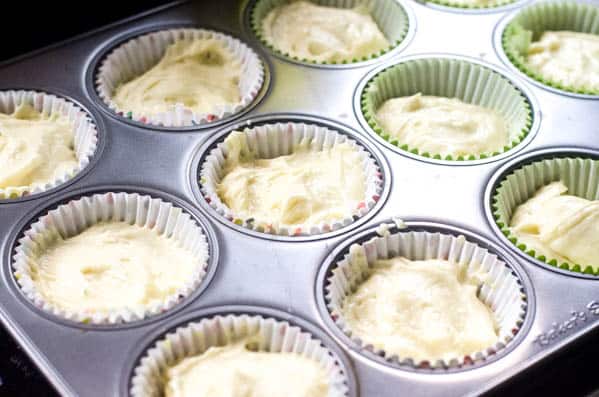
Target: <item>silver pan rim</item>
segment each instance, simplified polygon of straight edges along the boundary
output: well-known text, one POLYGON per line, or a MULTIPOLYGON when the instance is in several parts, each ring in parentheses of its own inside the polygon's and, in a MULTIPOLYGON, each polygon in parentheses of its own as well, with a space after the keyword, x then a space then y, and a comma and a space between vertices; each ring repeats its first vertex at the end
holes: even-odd
POLYGON ((423 6, 442 11, 460 14, 470 15, 491 14, 499 13, 513 10, 528 4, 535 0, 516 0, 506 4, 493 7, 470 8, 464 7, 456 7, 435 3, 431 1, 419 0, 411 0, 423 6))

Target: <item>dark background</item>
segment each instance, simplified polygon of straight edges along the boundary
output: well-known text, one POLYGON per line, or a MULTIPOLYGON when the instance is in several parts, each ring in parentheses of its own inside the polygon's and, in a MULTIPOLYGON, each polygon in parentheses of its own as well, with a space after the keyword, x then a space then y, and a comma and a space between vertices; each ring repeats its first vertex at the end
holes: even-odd
MULTIPOLYGON (((133 15, 172 2, 163 0, 129 0, 119 1, 118 6, 113 2, 107 2, 102 6, 98 6, 102 3, 70 2, 60 0, 32 2, 20 0, 11 1, 10 19, 5 12, 0 27, 0 35, 3 39, 0 48, 0 61, 55 43, 133 15), (15 18, 14 23, 9 23, 11 18, 15 18)), ((204 0, 208 1, 219 1, 217 0, 204 0)))
MULTIPOLYGON (((103 7, 93 4, 78 3, 76 7, 68 2, 61 1, 32 3, 24 1, 11 2, 11 14, 19 23, 7 23, 6 13, 0 26, 0 37, 4 38, 0 51, 0 61, 67 39, 71 37, 169 2, 163 0, 121 1, 117 7, 107 4, 103 7)), ((591 336, 571 347, 564 352, 531 371, 521 378, 495 391, 492 395, 505 396, 555 395, 566 396, 586 396, 599 388, 599 336, 591 336)), ((0 325, 0 396, 30 396, 43 397, 56 395, 45 380, 4 329, 0 325)))

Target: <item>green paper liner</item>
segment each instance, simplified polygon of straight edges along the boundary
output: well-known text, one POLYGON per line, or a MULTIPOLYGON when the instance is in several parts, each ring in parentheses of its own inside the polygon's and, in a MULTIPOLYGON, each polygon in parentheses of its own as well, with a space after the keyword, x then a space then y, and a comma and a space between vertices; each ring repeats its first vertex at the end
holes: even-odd
POLYGON ((573 195, 590 200, 599 200, 599 161, 593 158, 561 156, 557 154, 549 158, 535 160, 518 168, 501 179, 493 190, 491 196, 491 210, 495 221, 500 230, 515 247, 532 257, 547 264, 561 269, 584 274, 599 275, 599 267, 595 269, 589 265, 570 263, 566 262, 560 263, 554 258, 548 258, 529 249, 512 234, 509 226, 513 213, 517 207, 527 201, 542 187, 556 181, 562 181, 568 188, 567 194, 573 195))
POLYGON ((463 60, 447 58, 424 58, 402 62, 388 67, 369 80, 361 94, 361 111, 370 128, 377 134, 387 141, 405 151, 425 157, 441 160, 459 161, 478 160, 498 155, 517 146, 530 132, 533 117, 531 104, 522 91, 512 84, 508 78, 493 70, 481 65, 463 60), (506 119, 509 129, 509 144, 496 152, 454 156, 435 153, 422 152, 416 147, 411 147, 395 138, 385 131, 376 119, 376 112, 385 101, 393 98, 411 96, 419 93, 428 95, 452 98, 457 98, 467 103, 478 105, 495 110, 506 119))
POLYGON ((532 41, 537 41, 545 31, 555 31, 564 30, 599 35, 599 7, 588 4, 569 2, 542 2, 522 9, 511 22, 506 25, 502 35, 502 46, 505 53, 512 64, 522 72, 531 78, 545 85, 568 92, 587 95, 599 95, 599 89, 574 87, 565 85, 560 82, 547 79, 527 65, 527 56, 528 48, 532 41))
POLYGON ((512 4, 520 0, 498 0, 494 1, 490 4, 486 5, 470 4, 462 4, 454 1, 448 0, 428 0, 429 3, 435 4, 443 6, 452 8, 456 8, 466 10, 481 10, 492 9, 512 4))
POLYGON ((393 0, 311 0, 312 3, 323 6, 342 8, 354 8, 360 5, 366 5, 370 14, 384 35, 391 44, 388 48, 371 54, 365 57, 344 60, 340 62, 334 62, 320 61, 293 56, 279 50, 264 38, 262 31, 262 22, 271 10, 278 6, 290 3, 294 0, 256 0, 250 11, 250 24, 253 31, 262 44, 278 55, 286 58, 292 60, 306 63, 328 65, 349 64, 371 60, 383 55, 394 49, 401 44, 407 35, 410 23, 408 15, 406 11, 401 4, 393 0))

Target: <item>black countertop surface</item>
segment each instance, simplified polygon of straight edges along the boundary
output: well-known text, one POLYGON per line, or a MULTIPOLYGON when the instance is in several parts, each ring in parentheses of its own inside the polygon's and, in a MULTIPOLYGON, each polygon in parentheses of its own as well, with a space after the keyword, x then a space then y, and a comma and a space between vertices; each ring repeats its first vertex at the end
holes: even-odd
POLYGON ((29 359, 3 327, 0 327, 0 396, 22 396, 53 397, 57 395, 52 388, 29 359))

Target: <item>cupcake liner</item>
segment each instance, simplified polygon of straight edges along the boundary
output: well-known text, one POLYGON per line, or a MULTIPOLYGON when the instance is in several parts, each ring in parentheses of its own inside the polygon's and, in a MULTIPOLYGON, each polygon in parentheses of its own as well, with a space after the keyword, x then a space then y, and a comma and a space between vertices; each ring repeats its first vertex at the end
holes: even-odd
POLYGON ((463 235, 456 236, 437 232, 433 233, 425 231, 401 231, 397 229, 390 233, 386 233, 372 238, 357 247, 357 251, 349 252, 333 267, 325 285, 325 300, 329 313, 339 329, 361 348, 383 357, 389 364, 410 366, 419 369, 442 368, 457 368, 483 361, 506 347, 515 336, 523 324, 527 308, 527 299, 521 282, 516 274, 495 254, 483 247, 467 240, 463 235), (344 320, 341 308, 347 295, 353 292, 365 278, 368 270, 356 258, 356 254, 363 254, 367 259, 368 267, 378 259, 388 259, 400 256, 413 260, 440 259, 454 262, 463 274, 470 275, 482 270, 489 275, 479 289, 478 297, 492 310, 499 328, 498 342, 482 351, 472 353, 463 357, 456 357, 448 361, 440 359, 434 362, 424 360, 418 361, 410 357, 399 357, 394 353, 379 350, 352 334, 351 328, 344 320))
POLYGON ((589 95, 599 95, 599 91, 591 88, 578 88, 563 84, 559 81, 548 80, 527 65, 527 54, 528 48, 532 41, 539 39, 543 32, 547 31, 566 30, 599 35, 599 9, 596 5, 571 2, 540 2, 522 9, 506 26, 502 35, 502 47, 507 57, 514 66, 529 77, 545 85, 565 91, 575 93, 589 95))
POLYGON ((225 118, 239 112, 250 105, 257 96, 264 82, 264 68, 261 60, 253 50, 241 41, 225 34, 209 30, 201 29, 182 28, 157 31, 139 36, 123 43, 109 53, 102 62, 97 71, 95 84, 98 95, 110 109, 120 115, 141 123, 169 127, 175 127, 201 125, 225 118), (144 73, 160 61, 169 45, 182 40, 191 41, 198 39, 214 39, 220 41, 240 62, 242 71, 239 85, 241 101, 234 105, 223 105, 215 106, 212 112, 203 114, 194 112, 182 104, 177 104, 172 111, 156 114, 136 114, 126 109, 120 109, 112 99, 113 93, 120 84, 127 82, 144 73))
POLYGON ((562 181, 568 188, 568 194, 591 200, 599 200, 599 160, 579 157, 562 157, 555 155, 554 157, 536 160, 513 171, 501 179, 491 193, 491 211, 497 225, 501 231, 513 245, 526 254, 540 261, 564 270, 592 275, 599 275, 599 268, 594 269, 590 266, 584 267, 580 264, 566 263, 558 263, 558 259, 548 258, 528 248, 513 235, 509 228, 510 222, 515 209, 529 199, 542 187, 556 181, 562 181))
POLYGON ((320 234, 336 230, 350 224, 366 214, 375 206, 381 195, 383 187, 382 173, 376 161, 365 148, 349 137, 343 134, 318 125, 291 122, 268 124, 247 128, 243 131, 246 135, 249 147, 256 148, 258 158, 273 158, 293 153, 304 139, 310 139, 310 150, 319 151, 341 143, 347 142, 357 149, 361 157, 366 179, 366 189, 364 198, 352 213, 348 213, 345 217, 334 222, 315 225, 279 225, 273 224, 267 219, 245 218, 236 214, 222 202, 217 193, 217 185, 223 177, 223 168, 227 154, 227 149, 222 141, 211 150, 201 166, 200 175, 200 189, 207 203, 222 216, 236 224, 255 231, 271 234, 293 236, 320 234))
POLYGON ((387 141, 405 151, 425 157, 440 160, 461 161, 485 159, 509 151, 520 143, 531 131, 533 115, 531 105, 525 94, 504 76, 493 70, 480 64, 458 59, 435 57, 409 60, 395 64, 379 72, 367 82, 361 94, 361 111, 369 127, 378 135, 387 141), (418 147, 411 147, 388 134, 379 124, 376 118, 376 112, 385 101, 398 97, 412 96, 418 93, 458 99, 466 102, 495 110, 506 119, 510 132, 510 143, 499 151, 466 156, 443 156, 437 153, 422 152, 418 147))
POLYGON ((181 209, 161 199, 136 193, 111 192, 82 197, 59 206, 43 215, 27 229, 16 247, 12 265, 15 277, 24 295, 36 306, 54 315, 74 322, 98 324, 115 324, 141 320, 168 310, 172 308, 189 295, 198 287, 206 274, 209 252, 207 240, 202 230, 192 217, 181 209), (198 265, 191 278, 175 293, 165 299, 162 303, 147 307, 125 308, 108 311, 74 311, 63 309, 46 300, 36 288, 31 276, 35 269, 34 264, 41 253, 59 237, 68 238, 76 235, 88 228, 102 222, 124 222, 157 231, 161 235, 171 238, 181 244, 181 248, 188 250, 197 258, 198 265))
POLYGON ((259 335, 258 350, 276 353, 280 352, 293 353, 317 361, 328 374, 330 390, 328 396, 348 396, 347 378, 337 356, 309 333, 287 322, 257 315, 241 314, 243 315, 218 315, 185 325, 166 335, 148 349, 134 370, 129 392, 132 397, 143 396, 163 396, 166 370, 187 357, 202 354, 212 346, 224 346, 244 338, 259 335))
POLYGON ((67 117, 72 124, 72 131, 74 139, 74 149, 78 162, 77 166, 71 172, 67 172, 56 179, 43 185, 23 186, 0 188, 0 199, 13 199, 38 193, 54 188, 66 182, 84 169, 89 163, 97 148, 98 134, 94 123, 87 112, 69 100, 43 92, 20 90, 0 91, 0 113, 11 114, 19 106, 25 103, 30 104, 38 112, 49 115, 59 114, 67 117))
POLYGON ((256 0, 250 11, 250 22, 253 32, 262 44, 277 54, 291 60, 315 64, 348 64, 365 61, 379 57, 387 53, 400 45, 406 37, 409 29, 410 21, 407 13, 403 6, 395 0, 309 0, 313 3, 322 6, 351 9, 360 6, 366 6, 375 22, 390 44, 388 48, 365 57, 357 59, 348 59, 341 62, 321 62, 309 59, 301 59, 286 53, 283 53, 266 40, 262 32, 262 22, 271 10, 278 6, 290 3, 290 0, 256 0))

